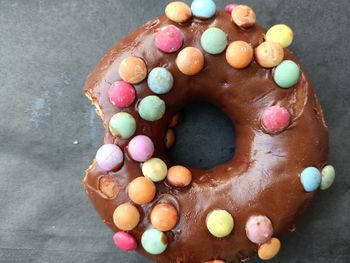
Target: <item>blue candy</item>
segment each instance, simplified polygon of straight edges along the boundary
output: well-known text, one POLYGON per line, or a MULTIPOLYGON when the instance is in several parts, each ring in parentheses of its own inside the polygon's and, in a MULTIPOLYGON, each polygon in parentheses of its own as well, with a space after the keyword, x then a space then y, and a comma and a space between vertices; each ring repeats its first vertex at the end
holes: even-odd
POLYGON ((161 67, 157 67, 157 68, 152 69, 148 76, 147 82, 149 87, 154 93, 159 94, 164 94, 168 92, 172 89, 174 80, 172 74, 166 69, 161 67))
POLYGON ((321 182, 321 174, 319 170, 317 168, 313 167, 307 167, 302 171, 300 179, 305 191, 307 192, 311 192, 315 190, 320 186, 321 182))
POLYGON ((191 5, 191 10, 193 14, 195 17, 204 18, 206 19, 211 17, 215 15, 216 9, 216 5, 213 0, 194 0, 191 5))

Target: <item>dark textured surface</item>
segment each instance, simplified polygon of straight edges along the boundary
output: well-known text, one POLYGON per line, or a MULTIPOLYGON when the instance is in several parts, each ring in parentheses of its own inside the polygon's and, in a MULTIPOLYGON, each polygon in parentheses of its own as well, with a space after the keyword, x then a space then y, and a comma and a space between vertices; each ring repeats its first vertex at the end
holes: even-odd
MULTIPOLYGON (((96 150, 102 142, 103 132, 102 126, 93 109, 83 95, 81 90, 85 77, 112 44, 146 21, 162 13, 167 1, 152 0, 134 1, 9 1, 0 0, 0 84, 1 90, 0 109, 4 116, 0 119, 0 164, 2 168, 0 186, 0 262, 144 262, 140 256, 132 254, 128 255, 118 251, 111 240, 111 233, 100 220, 88 201, 80 185, 84 169, 89 165, 96 150), (76 139, 80 144, 74 145, 76 139)), ((275 262, 349 262, 350 258, 350 197, 347 155, 350 148, 350 106, 349 101, 350 93, 348 85, 350 68, 347 44, 350 39, 349 20, 350 3, 346 1, 297 1, 245 1, 253 6, 257 13, 259 23, 267 27, 278 22, 287 23, 295 30, 296 38, 292 48, 313 81, 329 127, 331 147, 330 159, 337 169, 337 181, 331 189, 318 195, 306 218, 296 231, 282 240, 283 248, 275 262)), ((204 121, 197 125, 186 123, 187 129, 196 129, 203 138, 203 145, 208 141, 208 126, 204 121)), ((208 158, 214 162, 225 158, 208 147, 208 158)), ((218 126, 230 124, 211 115, 208 119, 215 121, 218 126)), ((188 155, 184 160, 194 163, 199 161, 188 155)), ((223 8, 226 1, 217 1, 218 7, 223 8)))

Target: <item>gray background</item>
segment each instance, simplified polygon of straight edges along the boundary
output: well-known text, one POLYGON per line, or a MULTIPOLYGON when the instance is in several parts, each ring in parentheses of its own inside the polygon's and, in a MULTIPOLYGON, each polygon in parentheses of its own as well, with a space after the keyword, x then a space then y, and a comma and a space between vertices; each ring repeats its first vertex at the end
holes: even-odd
MULTIPOLYGON (((0 262, 105 262, 147 262, 139 255, 121 253, 115 248, 111 239, 112 234, 102 222, 88 201, 80 185, 84 172, 102 141, 103 129, 90 104, 84 97, 81 89, 85 78, 105 52, 115 42, 146 21, 162 13, 167 0, 134 0, 130 1, 112 0, 97 1, 91 0, 64 0, 60 1, 38 0, 0 0, 0 167, 0 262), (76 140, 80 142, 76 145, 72 143, 76 140)), ((294 30, 296 37, 291 49, 295 52, 314 83, 330 129, 331 152, 330 159, 337 169, 337 180, 332 188, 318 196, 305 219, 295 232, 283 239, 283 247, 279 256, 272 262, 350 262, 350 205, 349 176, 350 122, 349 53, 350 29, 349 24, 350 2, 346 0, 336 1, 287 1, 245 1, 256 9, 259 23, 267 27, 278 22, 288 23, 294 30)), ((230 157, 231 148, 227 147, 232 129, 229 122, 216 109, 193 106, 178 131, 181 142, 173 152, 180 161, 202 166, 215 164, 230 157), (213 146, 209 138, 216 138, 218 129, 223 130, 213 146), (207 130, 206 117, 210 120, 214 128, 207 130), (190 140, 195 131, 200 135, 199 140, 190 140), (207 145, 194 152, 200 144, 207 145), (205 157, 197 154, 206 151, 205 157)), ((222 9, 227 1, 217 1, 218 7, 222 9)))

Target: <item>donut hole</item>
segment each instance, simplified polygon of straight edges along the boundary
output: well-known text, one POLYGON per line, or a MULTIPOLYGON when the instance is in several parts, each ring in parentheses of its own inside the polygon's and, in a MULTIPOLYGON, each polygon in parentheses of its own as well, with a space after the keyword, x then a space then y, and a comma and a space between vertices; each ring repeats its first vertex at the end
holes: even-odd
POLYGON ((176 135, 176 141, 172 148, 168 150, 168 155, 170 159, 174 164, 203 169, 209 169, 232 159, 235 151, 236 134, 234 125, 227 115, 220 110, 217 106, 207 102, 191 102, 181 112, 182 117, 180 123, 174 128, 176 135))

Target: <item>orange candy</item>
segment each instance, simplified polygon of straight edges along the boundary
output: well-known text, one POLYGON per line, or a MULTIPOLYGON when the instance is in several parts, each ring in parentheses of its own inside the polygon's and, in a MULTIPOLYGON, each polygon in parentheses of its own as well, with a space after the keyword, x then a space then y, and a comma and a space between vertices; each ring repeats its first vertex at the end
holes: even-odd
POLYGON ((259 65, 265 68, 272 68, 280 64, 282 61, 284 57, 284 52, 283 48, 280 44, 272 42, 264 42, 258 46, 255 50, 255 58, 259 65))
POLYGON ((127 82, 132 84, 136 84, 141 82, 146 78, 147 74, 147 67, 143 59, 136 57, 127 57, 120 63, 119 68, 119 74, 122 79, 123 80, 127 82))
POLYGON ((273 237, 267 242, 261 245, 258 250, 258 255, 260 259, 265 260, 269 260, 276 256, 278 253, 280 249, 281 245, 281 243, 279 239, 273 237))
POLYGON ((253 58, 253 50, 251 46, 246 42, 242 41, 235 41, 230 44, 227 49, 226 54, 226 59, 229 64, 233 67, 237 69, 242 69, 248 66, 251 62, 253 58))
POLYGON ((121 230, 127 231, 131 230, 135 228, 139 222, 140 218, 140 215, 138 209, 133 205, 129 203, 126 203, 119 205, 115 210, 113 214, 113 221, 116 226, 121 230))
POLYGON ((135 203, 140 205, 150 203, 153 199, 155 197, 156 191, 156 187, 154 183, 149 179, 145 177, 142 176, 135 179, 131 182, 129 183, 128 190, 128 195, 131 200, 135 203))
POLYGON ((168 149, 172 147, 174 145, 175 141, 175 134, 173 130, 172 129, 168 129, 166 135, 165 141, 165 145, 166 149, 168 149))
POLYGON ((256 15, 254 11, 251 7, 244 5, 238 5, 238 6, 234 8, 231 14, 233 20, 236 25, 238 26, 246 29, 252 27, 256 22, 256 15))
POLYGON ((169 183, 170 184, 176 187, 185 187, 189 185, 191 183, 192 179, 192 175, 190 171, 190 170, 183 166, 177 165, 179 166, 174 166, 169 169, 168 171, 167 180, 169 183))
POLYGON ((152 225, 157 229, 161 231, 168 231, 174 228, 178 220, 178 213, 177 211, 172 205, 168 204, 157 204, 152 210, 150 218, 151 220, 152 225))
POLYGON ((225 261, 216 259, 214 260, 207 261, 204 263, 225 263, 225 261))
POLYGON ((198 73, 203 69, 204 65, 204 56, 202 52, 198 49, 193 47, 187 47, 182 50, 179 53, 176 60, 176 63, 179 69, 183 74, 188 75, 195 75, 198 73))
POLYGON ((192 17, 192 13, 190 8, 186 3, 178 1, 174 1, 176 2, 172 2, 167 5, 165 11, 166 16, 171 20, 178 23, 182 23, 187 21, 188 20, 192 17))

